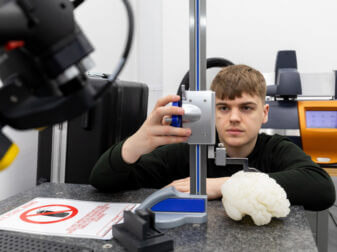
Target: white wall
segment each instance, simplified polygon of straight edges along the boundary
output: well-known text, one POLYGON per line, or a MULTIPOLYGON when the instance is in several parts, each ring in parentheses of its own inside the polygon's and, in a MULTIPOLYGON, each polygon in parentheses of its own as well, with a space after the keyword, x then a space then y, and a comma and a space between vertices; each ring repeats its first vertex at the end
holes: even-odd
MULTIPOLYGON (((111 73, 115 68, 124 49, 128 31, 127 22, 127 15, 122 1, 116 1, 97 0, 93 1, 85 1, 75 12, 75 16, 78 23, 96 50, 91 56, 95 63, 95 67, 89 71, 101 73, 111 73)), ((129 57, 125 67, 122 72, 119 78, 130 80, 136 80, 137 73, 136 62, 136 47, 133 46, 129 57)), ((136 0, 129 0, 135 10, 136 18, 137 20, 136 0)), ((137 35, 134 40, 133 45, 137 45, 137 35)))
POLYGON ((287 0, 279 1, 257 0, 215 1, 210 0, 208 3, 208 56, 222 55, 231 59, 235 62, 250 64, 263 71, 270 72, 274 70, 274 65, 276 52, 281 49, 293 49, 297 51, 299 71, 317 72, 326 71, 331 69, 336 66, 335 58, 330 56, 337 52, 336 43, 336 34, 333 32, 337 24, 337 19, 334 11, 337 6, 337 2, 332 0, 327 0, 322 2, 314 0, 299 0, 295 1, 287 0))
POLYGON ((162 96, 163 80, 163 40, 164 42, 163 33, 163 1, 153 0, 137 0, 137 17, 136 21, 137 33, 137 43, 134 44, 137 52, 137 77, 138 81, 145 83, 149 86, 149 98, 148 111, 150 112, 154 106, 157 99, 162 96))
POLYGON ((179 85, 184 75, 189 69, 189 0, 180 1, 178 0, 173 0, 169 1, 163 1, 163 73, 163 95, 166 94, 176 93, 179 85))
MULTIPOLYGON (((337 45, 337 33, 333 31, 337 28, 337 17, 335 13, 337 2, 333 0, 320 1, 314 0, 299 0, 295 1, 287 0, 280 1, 272 0, 207 0, 207 57, 223 57, 232 61, 236 64, 241 63, 250 65, 263 72, 273 72, 277 50, 297 50, 298 67, 300 72, 328 72, 337 68, 337 45)), ((188 11, 189 0, 172 0, 163 2, 163 36, 164 40, 163 53, 163 94, 175 92, 177 85, 188 67, 188 11)))
POLYGON ((36 177, 37 159, 37 131, 33 130, 25 131, 17 131, 9 127, 4 127, 3 133, 15 143, 19 148, 19 152, 16 159, 12 163, 11 165, 0 173, 0 200, 16 194, 32 187, 35 186, 36 177))

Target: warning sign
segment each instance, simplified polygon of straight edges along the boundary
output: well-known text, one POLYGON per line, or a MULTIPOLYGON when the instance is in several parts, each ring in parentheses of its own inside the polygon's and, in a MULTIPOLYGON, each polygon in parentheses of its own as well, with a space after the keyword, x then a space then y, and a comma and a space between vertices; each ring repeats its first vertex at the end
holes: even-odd
POLYGON ((139 205, 132 203, 118 203, 98 202, 53 198, 36 198, 0 216, 0 230, 7 230, 32 233, 47 235, 51 235, 75 237, 103 239, 112 239, 112 225, 122 222, 124 210, 133 210, 139 205))
POLYGON ((75 207, 67 205, 47 205, 45 206, 37 207, 24 212, 20 215, 20 219, 29 223, 42 224, 49 224, 64 221, 73 217, 78 213, 78 211, 75 207))

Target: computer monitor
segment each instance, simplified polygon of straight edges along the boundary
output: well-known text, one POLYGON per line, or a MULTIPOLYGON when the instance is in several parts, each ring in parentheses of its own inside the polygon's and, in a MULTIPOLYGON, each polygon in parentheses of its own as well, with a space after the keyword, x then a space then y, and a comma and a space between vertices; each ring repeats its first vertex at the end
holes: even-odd
POLYGON ((303 149, 307 154, 311 156, 312 160, 320 164, 337 164, 337 100, 329 100, 327 101, 298 101, 298 108, 300 128, 303 149))
POLYGON ((305 114, 306 120, 306 127, 309 128, 327 128, 336 129, 337 127, 337 110, 331 110, 333 111, 325 110, 306 110, 306 116, 305 114))

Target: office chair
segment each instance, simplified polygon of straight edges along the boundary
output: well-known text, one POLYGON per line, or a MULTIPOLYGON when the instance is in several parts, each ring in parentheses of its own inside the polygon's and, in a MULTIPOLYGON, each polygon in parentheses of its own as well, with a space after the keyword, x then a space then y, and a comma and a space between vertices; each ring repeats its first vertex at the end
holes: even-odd
POLYGON ((277 55, 275 67, 275 85, 267 85, 267 98, 269 97, 266 102, 270 107, 269 111, 268 122, 262 125, 262 132, 269 134, 278 134, 286 136, 293 142, 302 148, 302 144, 300 136, 298 112, 297 96, 302 94, 302 91, 300 75, 297 69, 296 51, 279 51, 277 55))
MULTIPOLYGON (((208 58, 206 64, 206 69, 214 68, 219 67, 225 67, 230 65, 234 65, 232 62, 224 58, 208 58)), ((177 93, 177 94, 181 96, 181 86, 184 85, 185 85, 185 90, 189 90, 189 71, 187 71, 187 72, 184 76, 178 88, 177 93)))

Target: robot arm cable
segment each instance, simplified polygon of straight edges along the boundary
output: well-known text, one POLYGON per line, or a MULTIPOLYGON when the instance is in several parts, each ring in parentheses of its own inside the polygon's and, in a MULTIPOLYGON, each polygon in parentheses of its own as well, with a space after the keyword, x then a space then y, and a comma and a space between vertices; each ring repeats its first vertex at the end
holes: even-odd
POLYGON ((103 87, 95 94, 94 99, 96 100, 100 98, 116 80, 119 74, 123 68, 125 64, 128 57, 130 51, 133 38, 134 30, 134 20, 132 10, 130 4, 127 0, 122 0, 126 8, 128 17, 128 36, 124 51, 120 60, 116 68, 113 73, 112 73, 107 77, 108 81, 108 84, 107 84, 103 87))

